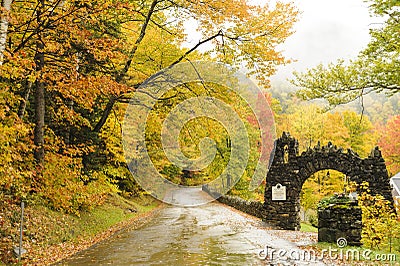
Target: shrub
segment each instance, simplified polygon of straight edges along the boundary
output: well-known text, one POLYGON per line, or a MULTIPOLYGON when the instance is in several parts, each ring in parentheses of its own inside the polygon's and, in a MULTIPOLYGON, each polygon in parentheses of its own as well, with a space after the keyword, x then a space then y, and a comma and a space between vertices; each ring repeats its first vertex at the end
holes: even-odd
MULTIPOLYGON (((359 205, 362 210, 362 215, 363 225, 362 238, 361 242, 367 247, 372 248, 377 248, 381 250, 392 250, 396 242, 398 243, 400 238, 400 222, 396 220, 396 215, 392 207, 390 202, 380 195, 371 195, 366 182, 361 185, 362 193, 358 198, 359 200, 359 205)), ((396 249, 399 249, 398 244, 396 249)))
POLYGON ((116 189, 106 180, 106 175, 96 172, 91 173, 90 176, 82 174, 82 164, 80 158, 73 158, 58 154, 50 153, 46 155, 46 160, 42 174, 40 190, 40 195, 48 202, 49 206, 56 210, 61 210, 69 213, 73 213, 79 215, 79 210, 89 209, 103 203, 108 193, 116 189))
POLYGON ((318 204, 318 208, 325 208, 332 204, 344 204, 348 203, 353 202, 345 193, 339 193, 341 194, 336 194, 330 197, 325 198, 321 200, 318 204))
MULTIPOLYGON (((8 195, 12 195, 16 198, 27 198, 32 188, 35 173, 32 152, 32 142, 30 139, 30 128, 27 126, 15 116, 7 116, 0 111, 0 193, 4 193, 8 195)), ((0 89, 0 104, 2 98, 0 89)))
POLYGON ((318 218, 317 214, 313 213, 314 214, 310 214, 308 218, 309 221, 311 225, 318 228, 318 218))

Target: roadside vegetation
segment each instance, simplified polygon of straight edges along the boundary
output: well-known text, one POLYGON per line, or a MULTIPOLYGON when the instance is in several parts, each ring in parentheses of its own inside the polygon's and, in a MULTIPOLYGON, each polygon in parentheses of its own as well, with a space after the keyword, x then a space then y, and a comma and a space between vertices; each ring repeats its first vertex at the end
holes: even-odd
POLYGON ((302 222, 301 224, 301 228, 300 231, 305 232, 314 232, 314 233, 318 232, 318 228, 313 226, 314 225, 310 225, 312 224, 302 222))
MULTIPOLYGON (((371 16, 380 17, 385 21, 378 26, 370 30, 371 41, 359 54, 356 58, 347 61, 341 60, 325 65, 319 65, 302 73, 296 73, 292 84, 300 88, 294 93, 303 100, 322 100, 328 110, 335 110, 339 111, 322 112, 317 109, 300 112, 299 117, 300 124, 298 131, 291 129, 300 141, 300 148, 310 146, 316 139, 320 139, 322 145, 326 136, 336 145, 345 148, 350 148, 362 157, 366 157, 373 146, 378 145, 381 150, 387 166, 389 177, 395 175, 400 169, 400 136, 398 132, 400 117, 399 95, 400 87, 399 63, 400 45, 398 36, 400 15, 398 2, 389 0, 380 1, 365 1, 370 5, 371 16), (328 120, 320 119, 321 115, 329 118, 328 120), (329 128, 323 132, 322 128, 329 128)), ((371 264, 397 265, 400 260, 400 215, 393 212, 389 202, 379 195, 373 196, 368 189, 368 184, 361 184, 363 191, 358 197, 358 203, 362 210, 363 229, 362 234, 362 248, 355 248, 361 251, 367 249, 372 249, 372 259, 377 254, 396 254, 396 262, 382 261, 375 260, 358 262, 354 261, 350 264, 358 265, 371 264)), ((304 210, 306 220, 316 225, 316 205, 324 198, 349 190, 345 190, 346 180, 344 175, 330 170, 316 173, 304 184, 301 197, 301 204, 304 210)), ((330 247, 337 248, 335 244, 331 245, 320 243, 315 246, 319 249, 330 247)), ((286 123, 286 128, 293 128, 293 115, 286 123)), ((291 105, 289 101, 285 106, 290 109, 291 105)))
MULTIPOLYGON (((128 225, 132 228, 139 226, 145 222, 148 215, 161 203, 148 196, 143 196, 129 200, 115 194, 110 194, 102 205, 90 210, 82 211, 78 215, 52 210, 45 206, 32 202, 26 204, 24 212, 24 219, 23 248, 28 252, 22 256, 24 264, 38 265, 43 265, 53 263, 108 237, 114 233, 128 225)), ((19 235, 21 210, 17 204, 2 205, 0 221, 1 226, 0 237, 0 260, 8 264, 17 263, 17 257, 13 250, 19 245, 19 235)))
MULTIPOLYGON (((303 74, 298 74, 294 83, 302 89, 296 95, 277 87, 271 89, 270 76, 276 73, 278 67, 290 63, 280 52, 280 45, 291 35, 299 13, 292 3, 277 3, 275 5, 253 6, 243 0, 1 1, 0 25, 0 260, 4 263, 15 263, 15 256, 11 254, 18 241, 20 203, 23 201, 26 205, 24 248, 29 250, 22 263, 50 262, 52 256, 59 254, 51 248, 90 242, 109 228, 149 211, 159 204, 150 200, 127 167, 143 154, 126 162, 121 141, 125 110, 133 93, 150 77, 163 69, 182 63, 198 60, 219 62, 231 65, 234 69, 246 68, 247 74, 256 80, 273 110, 278 137, 283 131, 288 131, 299 140, 300 152, 317 144, 325 145, 329 141, 344 148, 351 148, 361 156, 366 156, 377 143, 381 148, 391 176, 400 170, 399 108, 399 19, 398 3, 390 0, 370 0, 372 14, 388 18, 380 29, 371 30, 372 41, 359 57, 347 65, 342 61, 327 67, 320 66, 303 74), (374 110, 365 111, 362 104, 348 109, 327 109, 328 106, 302 101, 322 98, 329 102, 329 108, 378 93, 369 100, 374 110), (196 44, 189 44, 185 24, 191 18, 197 21, 197 28, 202 37, 196 44), (201 48, 210 45, 211 48, 203 50, 201 48)), ((220 174, 229 159, 230 141, 225 129, 215 121, 202 117, 186 124, 179 138, 184 154, 195 158, 200 153, 198 143, 204 137, 213 137, 219 152, 210 167, 187 176, 183 170, 171 164, 160 152, 160 136, 158 136, 163 120, 174 106, 185 99, 210 95, 222 100, 235 109, 245 125, 250 140, 249 162, 243 176, 229 193, 247 199, 263 200, 264 183, 253 192, 248 188, 259 154, 258 142, 261 138, 257 123, 245 102, 227 89, 216 85, 198 83, 170 90, 171 94, 159 99, 147 122, 149 122, 146 140, 155 152, 151 155, 157 169, 164 177, 180 185, 197 185, 211 180, 220 174)), ((301 203, 311 224, 315 223, 315 207, 322 198, 343 189, 343 174, 326 171, 315 173, 303 187, 301 203)), ((304 230, 314 230, 304 225, 304 230)))
MULTIPOLYGON (((289 62, 276 47, 293 33, 292 28, 297 19, 297 9, 291 4, 279 3, 273 6, 254 6, 242 1, 189 1, 137 0, 62 1, 54 0, 22 1, 1 0, 0 19, 0 236, 0 258, 3 263, 16 262, 11 250, 17 245, 20 205, 22 200, 26 205, 25 247, 28 251, 22 263, 36 263, 39 257, 44 264, 53 255, 44 251, 57 244, 79 242, 107 229, 114 224, 134 217, 130 205, 140 213, 149 210, 136 199, 147 198, 147 193, 136 183, 134 175, 127 168, 136 158, 125 161, 121 139, 121 130, 126 107, 132 95, 144 81, 161 70, 179 63, 200 60, 227 63, 237 69, 245 64, 251 76, 255 76, 263 88, 269 87, 269 79, 278 66, 289 62), (188 19, 196 19, 202 38, 194 44, 188 44, 185 25, 188 19), (211 50, 200 50, 210 44, 211 50)), ((182 169, 175 169, 162 157, 157 163, 167 178, 182 183, 182 169)), ((159 106, 167 106, 168 99, 161 98, 159 106)), ((157 142, 157 138, 149 138, 149 145, 157 142)), ((169 100, 178 102, 181 98, 177 95, 169 100)), ((189 145, 188 153, 197 152, 189 145)), ((185 94, 188 98, 200 95, 185 94)), ((227 141, 221 137, 217 141, 227 141)))

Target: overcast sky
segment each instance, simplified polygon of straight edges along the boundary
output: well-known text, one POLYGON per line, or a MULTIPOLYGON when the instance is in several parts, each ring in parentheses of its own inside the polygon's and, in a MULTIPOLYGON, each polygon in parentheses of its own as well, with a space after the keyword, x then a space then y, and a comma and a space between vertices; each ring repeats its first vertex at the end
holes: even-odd
POLYGON ((295 27, 296 32, 292 36, 288 38, 282 49, 287 57, 298 61, 287 66, 281 67, 277 74, 272 80, 282 80, 292 76, 291 74, 294 70, 299 71, 303 71, 320 63, 325 63, 333 62, 341 58, 353 58, 366 46, 369 41, 369 28, 373 27, 378 18, 371 18, 369 12, 367 4, 360 0, 294 0, 294 2, 301 12, 300 18, 295 27))
MULTIPOLYGON (((279 0, 285 2, 294 2, 301 13, 298 21, 295 26, 295 31, 280 48, 286 57, 297 61, 289 65, 280 67, 278 72, 272 79, 273 83, 286 80, 292 77, 293 71, 302 71, 322 63, 326 64, 330 62, 334 62, 338 59, 345 59, 354 58, 368 43, 370 39, 369 34, 369 30, 380 19, 371 17, 368 9, 368 5, 362 0, 279 0)), ((189 35, 185 46, 190 47, 198 43, 202 36, 193 30, 198 26, 194 19, 186 22, 186 30, 189 35)), ((277 0, 248 0, 253 4, 261 4, 274 2, 277 0)), ((207 44, 200 48, 207 50, 207 44)))

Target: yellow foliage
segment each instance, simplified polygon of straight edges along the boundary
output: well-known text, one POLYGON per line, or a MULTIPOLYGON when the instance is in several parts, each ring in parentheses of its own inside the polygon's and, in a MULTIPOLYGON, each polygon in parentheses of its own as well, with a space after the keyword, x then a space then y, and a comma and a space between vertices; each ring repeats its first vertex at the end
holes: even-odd
POLYGON ((40 182, 39 194, 48 202, 49 206, 56 210, 60 210, 78 215, 80 210, 90 209, 95 206, 102 204, 109 193, 116 190, 107 181, 104 175, 94 172, 89 175, 82 174, 82 166, 81 159, 65 156, 58 154, 49 153, 47 154, 40 182))
POLYGON ((380 195, 371 195, 368 187, 368 183, 366 182, 360 185, 362 191, 358 198, 359 205, 362 211, 362 220, 363 224, 362 237, 361 241, 364 246, 381 250, 390 250, 394 244, 392 241, 395 240, 399 241, 400 237, 400 222, 398 221, 395 213, 391 206, 391 203, 385 199, 380 195))

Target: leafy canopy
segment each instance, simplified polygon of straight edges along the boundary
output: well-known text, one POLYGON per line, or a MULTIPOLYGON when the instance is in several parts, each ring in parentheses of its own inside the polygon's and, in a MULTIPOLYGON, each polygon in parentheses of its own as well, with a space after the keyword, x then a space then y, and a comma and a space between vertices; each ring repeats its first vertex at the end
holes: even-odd
POLYGON ((383 93, 390 96, 400 92, 400 2, 391 0, 369 0, 371 10, 374 15, 382 17, 386 19, 380 28, 370 30, 371 40, 366 49, 360 52, 357 58, 346 63, 343 59, 325 66, 321 64, 303 73, 295 73, 295 79, 291 82, 302 89, 297 94, 302 98, 308 100, 312 99, 323 98, 327 100, 330 105, 336 105, 349 102, 371 92, 383 93))
MULTIPOLYGON (((128 171, 122 152, 120 125, 126 105, 132 93, 149 77, 161 70, 185 60, 210 60, 229 63, 238 68, 246 64, 249 70, 267 88, 269 76, 275 72, 277 66, 288 62, 276 47, 292 33, 292 27, 296 20, 297 12, 291 3, 260 6, 252 5, 243 0, 224 1, 220 0, 128 0, 115 1, 103 0, 93 1, 75 0, 40 0, 36 1, 13 1, 10 10, 0 9, 1 23, 7 17, 8 29, 0 34, 0 43, 7 43, 1 50, 0 93, 0 147, 2 151, 0 167, 0 193, 10 195, 16 198, 34 198, 38 196, 55 209, 74 213, 101 203, 109 191, 114 191, 115 186, 133 196, 141 191, 128 171), (198 21, 198 29, 202 34, 201 40, 190 48, 183 48, 182 44, 186 39, 185 24, 189 18, 198 21), (203 54, 199 49, 204 43, 212 43, 213 50, 203 54)), ((182 132, 183 143, 188 144, 187 153, 197 154, 186 132, 182 132)), ((214 128, 223 133, 217 126, 210 123, 209 132, 214 128)), ((170 169, 164 164, 169 173, 176 173, 176 169, 170 169)), ((205 126, 209 121, 201 121, 205 126)))

